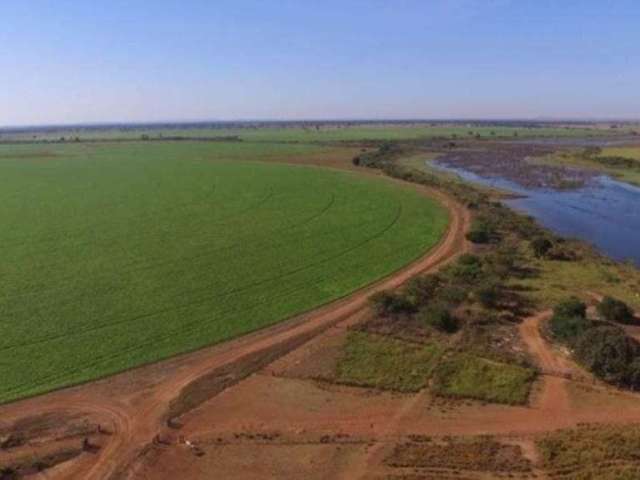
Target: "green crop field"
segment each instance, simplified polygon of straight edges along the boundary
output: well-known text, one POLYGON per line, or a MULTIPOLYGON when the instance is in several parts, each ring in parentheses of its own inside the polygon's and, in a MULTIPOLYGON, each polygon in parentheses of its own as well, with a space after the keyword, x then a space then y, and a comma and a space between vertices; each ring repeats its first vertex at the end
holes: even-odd
POLYGON ((0 403, 95 378, 219 342, 274 323, 344 295, 398 269, 421 255, 441 238, 447 224, 446 210, 415 192, 382 179, 364 178, 351 173, 255 161, 322 154, 322 147, 242 143, 136 142, 112 144, 42 145, 0 146, 0 242, 3 251, 0 266, 0 403))

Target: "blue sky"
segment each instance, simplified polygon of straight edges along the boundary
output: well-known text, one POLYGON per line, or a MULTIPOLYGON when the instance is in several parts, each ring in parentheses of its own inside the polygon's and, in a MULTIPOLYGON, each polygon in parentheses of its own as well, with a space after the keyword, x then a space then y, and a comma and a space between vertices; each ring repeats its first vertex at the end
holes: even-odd
POLYGON ((5 0, 0 3, 0 125, 15 125, 88 122, 239 119, 366 118, 462 118, 613 117, 640 118, 640 3, 636 0, 441 0, 154 0, 113 0, 98 2, 74 0, 5 0))

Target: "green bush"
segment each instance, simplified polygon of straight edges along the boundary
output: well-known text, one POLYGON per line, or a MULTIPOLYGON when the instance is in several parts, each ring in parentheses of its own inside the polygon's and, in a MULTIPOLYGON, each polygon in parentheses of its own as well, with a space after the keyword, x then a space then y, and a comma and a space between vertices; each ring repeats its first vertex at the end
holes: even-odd
POLYGON ((519 259, 519 255, 516 249, 508 245, 506 246, 502 246, 495 251, 489 254, 484 257, 485 264, 488 270, 496 277, 503 279, 509 278, 514 270, 519 259))
POLYGON ((489 231, 483 227, 474 227, 466 234, 466 238, 473 243, 480 244, 486 244, 490 242, 491 238, 489 231))
POLYGON ((424 275, 412 278, 407 284, 405 289, 406 295, 413 304, 417 307, 427 305, 436 295, 443 283, 443 281, 440 276, 433 274, 429 275, 424 275))
POLYGON ((628 305, 621 301, 608 296, 607 295, 600 303, 597 308, 599 314, 605 319, 611 322, 615 322, 625 324, 631 324, 635 322, 634 313, 628 305))
POLYGON ((586 312, 587 308, 585 303, 584 303, 576 297, 570 297, 557 305, 554 309, 554 316, 559 317, 568 317, 566 318, 575 317, 586 318, 586 312))
POLYGON ((409 314, 415 312, 415 308, 411 301, 402 294, 388 291, 382 291, 374 294, 370 297, 370 302, 375 312, 381 316, 392 316, 400 314, 409 314))
POLYGON ((486 308, 495 308, 498 304, 500 300, 502 292, 500 284, 496 282, 490 282, 480 287, 476 292, 475 291, 476 296, 481 304, 486 308))
POLYGON ((462 282, 468 284, 472 283, 479 279, 483 275, 482 260, 478 256, 470 254, 463 254, 458 260, 449 270, 449 272, 457 282, 462 282))
POLYGON ((541 258, 545 256, 553 246, 553 244, 548 238, 543 236, 540 236, 533 239, 530 244, 533 251, 536 257, 541 258))
POLYGON ((620 328, 609 326, 600 326, 589 329, 582 334, 575 346, 575 355, 578 361, 598 377, 610 383, 623 386, 630 386, 631 367, 637 364, 637 359, 640 352, 640 345, 628 336, 620 328))
POLYGON ((446 308, 440 305, 435 305, 423 309, 420 313, 421 320, 427 325, 440 331, 448 333, 454 333, 458 328, 458 321, 446 308))
POLYGON ((461 286, 449 285, 441 289, 439 293, 439 299, 440 301, 452 306, 457 306, 467 300, 468 294, 468 289, 461 286))
POLYGON ((578 316, 564 316, 554 315, 549 322, 549 327, 553 337, 558 341, 570 345, 574 345, 586 330, 593 325, 586 318, 578 316))

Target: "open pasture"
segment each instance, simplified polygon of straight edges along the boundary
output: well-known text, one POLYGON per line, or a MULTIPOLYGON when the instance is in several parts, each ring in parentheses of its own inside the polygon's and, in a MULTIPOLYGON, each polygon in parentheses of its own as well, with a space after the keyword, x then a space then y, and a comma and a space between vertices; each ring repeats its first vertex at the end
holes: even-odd
POLYGON ((139 143, 54 145, 0 147, 0 242, 3 251, 0 266, 0 403, 96 378, 222 341, 274 323, 343 296, 409 263, 439 241, 447 226, 447 213, 438 203, 382 179, 363 178, 349 173, 255 161, 324 153, 320 147, 239 143, 139 143))
POLYGON ((154 127, 145 126, 107 127, 96 129, 66 127, 40 131, 0 131, 0 142, 20 141, 24 142, 39 141, 61 141, 72 142, 76 140, 139 140, 143 138, 150 140, 173 138, 200 138, 204 139, 234 137, 246 142, 273 142, 322 143, 376 141, 406 141, 442 137, 464 139, 473 139, 478 136, 485 139, 500 138, 563 137, 608 136, 626 133, 627 129, 614 131, 587 127, 571 127, 559 125, 541 125, 537 126, 513 125, 433 124, 427 123, 390 124, 356 124, 352 125, 334 124, 314 124, 295 126, 282 126, 275 124, 258 127, 247 126, 241 127, 172 126, 154 127))

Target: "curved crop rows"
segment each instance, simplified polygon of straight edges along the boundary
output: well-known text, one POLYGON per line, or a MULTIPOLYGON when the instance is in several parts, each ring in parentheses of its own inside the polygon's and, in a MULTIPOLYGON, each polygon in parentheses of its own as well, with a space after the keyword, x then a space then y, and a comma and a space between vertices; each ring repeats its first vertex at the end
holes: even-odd
POLYGON ((0 185, 7 201, 0 206, 0 220, 5 228, 0 233, 4 260, 0 267, 1 378, 0 403, 95 378, 232 338, 337 299, 409 263, 438 241, 445 230, 448 216, 443 208, 412 191, 375 179, 363 179, 351 174, 290 166, 211 160, 189 155, 179 159, 153 154, 138 156, 118 152, 111 160, 93 153, 44 160, 4 159, 0 162, 0 185))

